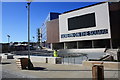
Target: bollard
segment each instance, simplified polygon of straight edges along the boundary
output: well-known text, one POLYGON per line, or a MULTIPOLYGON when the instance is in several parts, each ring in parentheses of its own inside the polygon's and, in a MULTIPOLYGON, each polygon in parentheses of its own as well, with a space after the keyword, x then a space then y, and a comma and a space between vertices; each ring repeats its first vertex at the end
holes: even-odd
POLYGON ((46 58, 46 63, 48 63, 48 58, 46 58))
POLYGON ((93 63, 94 64, 92 68, 92 80, 104 80, 104 66, 100 63, 95 64, 93 63))

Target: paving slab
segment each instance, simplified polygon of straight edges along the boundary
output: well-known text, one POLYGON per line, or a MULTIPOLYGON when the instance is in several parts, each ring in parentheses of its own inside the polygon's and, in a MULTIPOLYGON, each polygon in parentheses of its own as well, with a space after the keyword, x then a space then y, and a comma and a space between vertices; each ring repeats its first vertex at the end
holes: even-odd
MULTIPOLYGON (((33 63, 34 67, 36 67, 37 70, 26 70, 22 70, 17 67, 16 62, 14 59, 3 59, 2 61, 2 65, 1 63, 2 67, 3 75, 5 75, 7 71, 8 75, 10 72, 10 76, 4 76, 6 77, 10 77, 11 79, 11 73, 12 75, 16 75, 20 78, 92 78, 92 68, 87 66, 84 66, 81 64, 76 65, 72 64, 49 64, 45 63, 47 64, 37 62, 33 63), (42 68, 41 67, 46 69, 43 70, 38 70, 40 68, 42 68)), ((118 78, 118 73, 119 75, 118 69, 111 69, 107 68, 109 69, 106 68, 104 72, 104 77, 107 78, 118 78)), ((14 76, 13 77, 14 79, 14 76)))

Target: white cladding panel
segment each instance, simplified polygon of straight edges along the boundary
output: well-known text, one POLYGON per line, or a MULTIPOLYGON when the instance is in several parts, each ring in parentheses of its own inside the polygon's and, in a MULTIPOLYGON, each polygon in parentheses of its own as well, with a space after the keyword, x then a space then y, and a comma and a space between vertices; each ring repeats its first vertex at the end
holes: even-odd
POLYGON ((108 3, 104 3, 100 4, 89 7, 74 11, 63 14, 62 13, 59 17, 59 28, 60 36, 59 34, 60 40, 60 42, 75 41, 88 40, 103 39, 111 38, 110 26, 109 17, 109 10, 108 3), (72 17, 84 15, 89 14, 91 13, 95 13, 96 27, 92 27, 79 29, 71 30, 68 31, 68 18, 72 18, 72 17), (74 37, 61 38, 61 35, 64 34, 68 34, 81 32, 92 31, 96 30, 100 30, 102 29, 107 29, 108 31, 108 33, 107 34, 93 35, 88 36, 74 37))

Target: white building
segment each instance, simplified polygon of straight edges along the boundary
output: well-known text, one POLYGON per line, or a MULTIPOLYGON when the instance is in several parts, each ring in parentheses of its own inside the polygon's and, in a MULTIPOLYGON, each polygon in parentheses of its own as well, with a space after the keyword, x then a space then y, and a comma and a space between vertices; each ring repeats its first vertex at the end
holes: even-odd
POLYGON ((111 48, 116 48, 120 47, 120 21, 120 2, 114 3, 113 3, 104 2, 100 3, 81 8, 66 12, 60 15, 59 14, 59 19, 55 20, 52 20, 47 22, 48 32, 49 30, 49 28, 56 27, 54 26, 58 27, 59 37, 59 42, 56 43, 55 40, 55 35, 57 35, 56 33, 58 32, 54 31, 53 31, 55 34, 49 35, 49 34, 47 35, 51 38, 53 38, 54 35, 54 40, 49 39, 47 42, 52 44, 52 48, 65 49, 71 49, 88 48, 106 48, 104 47, 111 48), (57 21, 58 21, 59 26, 56 26, 57 21), (52 41, 49 41, 50 40, 52 41))

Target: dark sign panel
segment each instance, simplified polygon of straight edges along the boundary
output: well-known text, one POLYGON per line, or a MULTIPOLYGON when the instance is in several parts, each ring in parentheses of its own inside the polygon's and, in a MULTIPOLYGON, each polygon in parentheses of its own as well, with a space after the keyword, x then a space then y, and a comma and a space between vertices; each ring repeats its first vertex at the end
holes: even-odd
POLYGON ((89 13, 91 14, 81 15, 83 16, 78 16, 70 18, 68 18, 68 30, 72 30, 84 28, 95 27, 96 27, 95 17, 95 13, 89 13))

